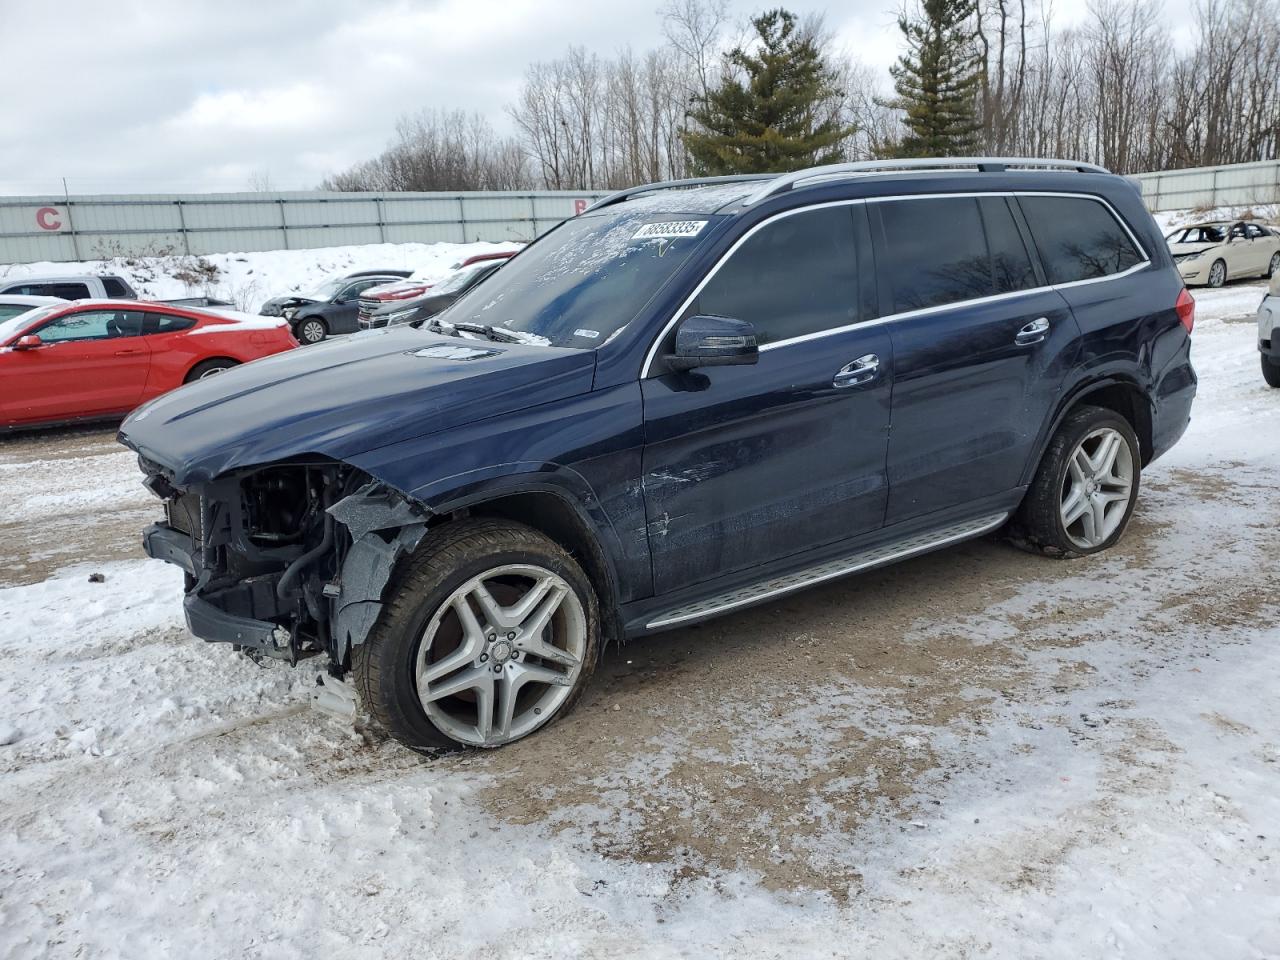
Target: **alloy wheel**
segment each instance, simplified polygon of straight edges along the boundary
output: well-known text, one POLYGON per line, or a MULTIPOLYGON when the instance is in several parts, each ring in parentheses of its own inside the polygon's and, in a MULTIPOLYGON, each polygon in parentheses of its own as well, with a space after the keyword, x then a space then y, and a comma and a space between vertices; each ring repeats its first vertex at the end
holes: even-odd
POLYGON ((561 576, 538 565, 514 564, 492 568, 460 585, 434 613, 419 642, 415 671, 418 697, 429 720, 442 732, 457 741, 478 746, 494 747, 524 737, 552 718, 573 691, 587 647, 587 620, 581 599, 561 576))
POLYGON ((1067 474, 1064 480, 1060 510, 1062 526, 1069 540, 1078 547, 1092 549, 1104 544, 1124 522, 1133 493, 1134 465, 1132 452, 1123 435, 1111 427, 1102 427, 1087 434, 1079 443, 1069 459, 1067 474))
POLYGON ((307 343, 317 343, 325 339, 326 335, 326 329, 323 323, 317 320, 309 320, 303 322, 300 332, 301 334, 300 339, 307 343))
POLYGON ((203 371, 197 379, 205 379, 220 374, 231 368, 228 364, 222 366, 213 366, 203 371))
POLYGON ((1218 260, 1212 266, 1208 278, 1208 285, 1212 287, 1220 287, 1224 285, 1226 277, 1226 267, 1222 260, 1218 260))
POLYGON ((1269 278, 1280 272, 1280 251, 1272 255, 1268 268, 1267 277, 1269 278))

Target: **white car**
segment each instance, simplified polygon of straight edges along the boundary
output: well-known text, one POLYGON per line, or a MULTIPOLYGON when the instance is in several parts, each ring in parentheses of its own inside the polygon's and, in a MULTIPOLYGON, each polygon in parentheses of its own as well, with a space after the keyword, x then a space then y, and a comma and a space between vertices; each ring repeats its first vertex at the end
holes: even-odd
POLYGON ((1267 384, 1274 388, 1280 388, 1280 271, 1272 276, 1267 293, 1258 309, 1258 346, 1260 353, 1262 374, 1267 384))
POLYGON ((1204 285, 1220 288, 1227 280, 1245 277, 1270 277, 1280 270, 1280 236, 1269 227, 1246 221, 1218 221, 1179 227, 1165 236, 1184 283, 1188 285, 1204 285))
POLYGON ((0 324, 7 320, 43 306, 56 305, 65 305, 66 301, 62 298, 42 296, 0 294, 0 324))

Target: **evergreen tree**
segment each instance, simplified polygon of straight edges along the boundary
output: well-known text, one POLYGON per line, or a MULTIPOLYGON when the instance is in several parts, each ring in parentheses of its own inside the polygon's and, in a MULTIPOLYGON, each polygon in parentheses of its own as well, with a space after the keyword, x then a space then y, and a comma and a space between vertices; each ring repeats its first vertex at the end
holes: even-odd
POLYGON ((971 19, 975 10, 975 0, 921 0, 920 14, 914 19, 902 14, 898 22, 909 49, 891 69, 897 95, 895 105, 906 111, 904 122, 908 130, 898 146, 898 155, 904 157, 959 156, 971 155, 977 150, 979 125, 976 114, 976 101, 980 80, 979 61, 971 19))
POLYGON ((725 55, 730 69, 718 87, 698 98, 690 116, 699 128, 682 134, 695 171, 703 175, 790 171, 841 159, 841 144, 854 130, 840 124, 836 109, 840 96, 834 74, 815 39, 799 29, 794 13, 778 8, 753 18, 751 22, 760 43, 753 49, 736 48, 725 55))

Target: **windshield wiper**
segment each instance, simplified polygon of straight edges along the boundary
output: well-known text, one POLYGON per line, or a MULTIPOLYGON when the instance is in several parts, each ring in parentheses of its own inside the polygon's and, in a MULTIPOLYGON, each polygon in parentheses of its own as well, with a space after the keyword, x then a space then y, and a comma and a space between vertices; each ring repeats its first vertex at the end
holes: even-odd
POLYGON ((491 325, 477 324, 464 322, 452 324, 454 329, 481 335, 492 341, 510 343, 524 343, 523 339, 514 333, 501 328, 496 328, 491 325))

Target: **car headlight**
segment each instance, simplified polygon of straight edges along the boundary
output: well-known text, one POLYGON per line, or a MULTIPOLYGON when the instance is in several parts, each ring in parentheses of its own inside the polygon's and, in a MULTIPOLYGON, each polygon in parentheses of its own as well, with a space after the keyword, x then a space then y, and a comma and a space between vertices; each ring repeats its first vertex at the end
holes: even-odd
POLYGON ((416 308, 395 312, 387 315, 387 321, 388 325, 398 324, 408 322, 417 312, 416 308))
POLYGON ((1190 261, 1198 259, 1203 256, 1203 252, 1197 252, 1184 255, 1181 259, 1185 262, 1186 261, 1190 261))

